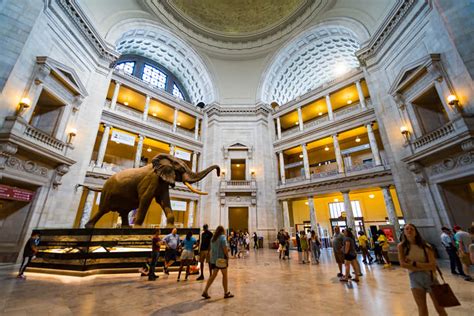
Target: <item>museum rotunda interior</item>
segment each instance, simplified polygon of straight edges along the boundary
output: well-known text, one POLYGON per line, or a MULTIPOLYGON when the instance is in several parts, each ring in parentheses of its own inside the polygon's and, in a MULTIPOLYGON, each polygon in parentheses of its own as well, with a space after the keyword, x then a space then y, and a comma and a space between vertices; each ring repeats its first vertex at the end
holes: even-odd
POLYGON ((469 275, 474 261, 474 1, 468 0, 5 0, 0 1, 1 51, 0 70, 0 315, 76 315, 275 314, 347 314, 385 313, 389 315, 440 314, 469 315, 474 308, 474 283, 469 275), (436 289, 437 265, 461 305, 444 303, 436 289), (205 223, 215 235, 205 243, 205 223), (178 283, 184 264, 187 281, 178 283), (424 249, 415 260, 414 249, 424 249), (219 266, 221 251, 226 268, 219 266), (173 245, 174 227, 179 243, 173 245))

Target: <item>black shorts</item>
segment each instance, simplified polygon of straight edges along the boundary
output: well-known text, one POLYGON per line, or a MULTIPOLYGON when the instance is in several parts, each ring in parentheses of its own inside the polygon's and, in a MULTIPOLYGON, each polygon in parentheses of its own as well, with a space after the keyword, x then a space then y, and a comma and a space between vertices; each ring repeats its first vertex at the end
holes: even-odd
POLYGON ((348 254, 344 254, 344 259, 347 261, 351 261, 356 259, 356 256, 354 255, 348 254))
POLYGON ((165 250, 165 261, 176 261, 177 257, 177 250, 175 249, 171 249, 169 248, 165 250))
POLYGON ((211 269, 227 269, 227 267, 223 268, 220 268, 216 266, 216 265, 211 263, 211 265, 210 263, 211 269))

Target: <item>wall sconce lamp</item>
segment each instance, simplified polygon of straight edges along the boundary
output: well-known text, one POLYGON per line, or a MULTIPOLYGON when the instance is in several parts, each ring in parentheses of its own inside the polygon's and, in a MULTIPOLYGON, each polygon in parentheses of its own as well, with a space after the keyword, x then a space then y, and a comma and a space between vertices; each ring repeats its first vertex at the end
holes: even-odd
POLYGON ((449 95, 447 98, 448 104, 452 106, 456 105, 457 106, 459 102, 459 101, 455 95, 449 95))
POLYGON ((31 106, 31 102, 29 98, 25 97, 23 98, 22 98, 19 104, 19 108, 17 114, 17 115, 21 116, 25 110, 26 110, 31 106))
POLYGON ((256 174, 254 169, 251 169, 250 172, 251 176, 254 177, 255 177, 256 174))
POLYGON ((77 130, 78 129, 72 128, 68 134, 67 142, 68 144, 72 144, 74 138, 77 134, 77 130))
POLYGON ((401 134, 403 135, 406 141, 406 144, 410 143, 409 142, 410 135, 409 137, 410 132, 409 132, 407 127, 405 126, 401 126, 400 129, 401 134))
POLYGON ((226 170, 224 169, 222 170, 221 171, 221 177, 224 178, 225 178, 226 172, 226 170))

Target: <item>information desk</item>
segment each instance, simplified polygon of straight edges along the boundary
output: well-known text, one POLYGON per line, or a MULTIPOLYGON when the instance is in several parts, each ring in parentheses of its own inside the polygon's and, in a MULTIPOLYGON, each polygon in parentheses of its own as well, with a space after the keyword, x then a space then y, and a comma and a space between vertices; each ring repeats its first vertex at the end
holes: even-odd
MULTIPOLYGON (((152 238, 155 233, 156 229, 140 228, 118 228, 116 229, 49 229, 33 230, 40 234, 39 252, 29 266, 31 271, 55 273, 55 272, 69 274, 65 271, 76 272, 71 274, 118 273, 130 271, 137 271, 151 256, 152 238)), ((199 240, 200 228, 177 228, 181 241, 185 238, 187 232, 191 231, 194 237, 199 240)), ((164 263, 164 256, 165 248, 161 245, 160 256, 156 267, 162 267, 164 263)), ((172 232, 172 228, 160 228, 160 239, 172 232)), ((172 266, 179 266, 179 259, 172 266)), ((195 253, 197 254, 197 247, 195 253)))

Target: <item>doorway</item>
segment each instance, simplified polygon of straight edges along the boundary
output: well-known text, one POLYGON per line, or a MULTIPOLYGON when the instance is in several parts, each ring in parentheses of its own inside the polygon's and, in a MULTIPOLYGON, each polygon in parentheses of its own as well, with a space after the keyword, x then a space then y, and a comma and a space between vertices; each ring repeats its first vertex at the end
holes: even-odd
POLYGON ((230 230, 239 231, 248 231, 248 207, 229 207, 229 228, 230 230))
POLYGON ((474 222, 474 178, 471 177, 466 179, 458 179, 441 184, 442 189, 446 203, 448 214, 447 214, 453 225, 458 225, 465 229, 471 226, 474 222))
POLYGON ((246 163, 245 159, 232 159, 231 162, 231 180, 246 180, 246 163))

